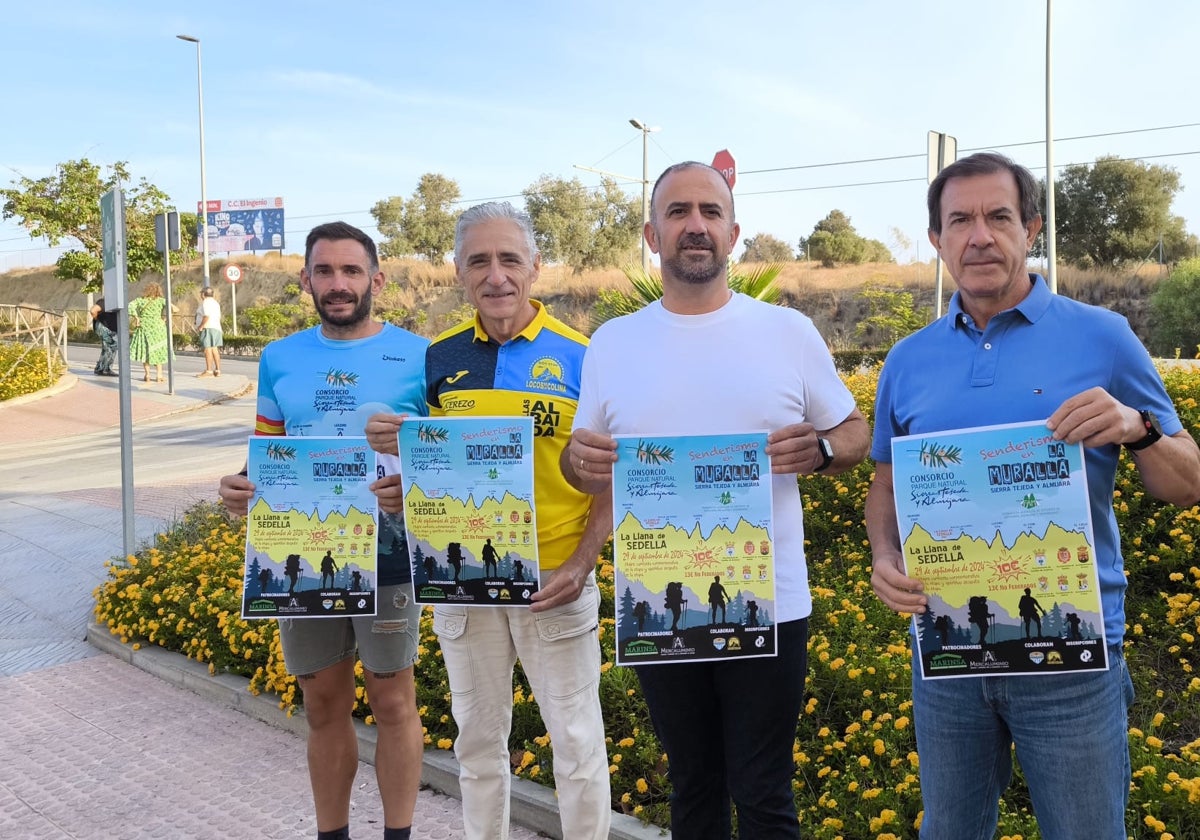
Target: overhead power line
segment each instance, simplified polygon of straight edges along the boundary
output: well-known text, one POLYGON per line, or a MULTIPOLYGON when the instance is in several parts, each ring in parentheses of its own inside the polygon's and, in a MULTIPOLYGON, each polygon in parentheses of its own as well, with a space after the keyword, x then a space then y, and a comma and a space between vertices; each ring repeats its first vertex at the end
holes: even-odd
MULTIPOLYGON (((754 175, 926 158, 926 153, 917 153, 739 171, 739 176, 754 175)), ((923 177, 889 179, 752 191, 738 191, 738 197, 854 188, 922 182, 927 179, 923 177)), ((1200 127, 1199 122, 1055 138, 1057 143, 1200 127)), ((355 210, 338 213, 328 213, 288 216, 288 221, 337 218, 370 215, 370 210, 355 210)), ((525 198, 522 193, 476 198, 466 198, 455 201, 453 205, 473 205, 489 201, 511 200, 525 198)), ((967 148, 960 151, 973 152, 1044 144, 1044 139, 967 148)), ((1198 155, 1199 150, 1153 155, 1139 155, 1116 158, 1120 160, 1153 160, 1198 155)), ((22 253, 31 251, 64 249, 72 246, 44 246, 35 248, 13 249, 0 249, 0 254, 22 253)), ((1092 165, 1094 161, 1082 163, 1055 164, 1055 170, 1073 166, 1092 165)), ((308 232, 304 228, 284 230, 287 235, 302 235, 308 232)), ((25 236, 0 239, 0 243, 19 241, 27 241, 25 236)), ((580 185, 583 190, 596 191, 603 187, 580 185)), ((1034 171, 1044 171, 1045 167, 1028 167, 1034 171)))
MULTIPOLYGON (((754 170, 739 170, 738 175, 762 174, 776 172, 841 166, 909 159, 927 158, 927 153, 921 153, 812 164, 778 167, 754 170)), ((1056 138, 1054 142, 1063 142, 1180 129, 1200 126, 1200 123, 1184 124, 1118 131, 1068 137, 1056 138)), ((970 152, 1044 144, 1043 140, 983 146, 960 150, 970 152)))
MULTIPOLYGON (((928 179, 924 176, 911 178, 835 184, 756 191, 741 191, 737 192, 738 197, 792 192, 815 191, 832 189, 899 184, 900 183, 924 182, 928 179)), ((1156 155, 1136 156, 1127 158, 1115 157, 1116 160, 1148 160, 1195 155, 1200 154, 1200 150, 1156 155)), ((1068 167, 1084 165, 1091 165, 1095 161, 1086 163, 1073 163, 1055 164, 1055 169, 1063 169, 1068 167)), ((1045 170, 1045 166, 1026 167, 1035 172, 1045 170)))

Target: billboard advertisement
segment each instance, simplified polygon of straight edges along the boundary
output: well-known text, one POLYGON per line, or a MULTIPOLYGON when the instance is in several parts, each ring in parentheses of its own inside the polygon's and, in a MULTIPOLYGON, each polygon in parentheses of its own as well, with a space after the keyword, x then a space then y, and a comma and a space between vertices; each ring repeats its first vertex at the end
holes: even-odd
MULTIPOLYGON (((210 253, 228 253, 273 250, 280 250, 285 246, 284 229, 284 206, 282 197, 224 200, 211 200, 207 202, 207 219, 208 249, 210 253)), ((200 213, 200 202, 196 209, 200 213)))

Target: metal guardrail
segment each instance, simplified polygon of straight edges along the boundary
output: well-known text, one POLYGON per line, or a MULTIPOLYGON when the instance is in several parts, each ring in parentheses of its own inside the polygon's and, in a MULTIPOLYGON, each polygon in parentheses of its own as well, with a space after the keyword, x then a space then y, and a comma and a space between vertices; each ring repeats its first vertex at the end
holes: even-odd
POLYGON ((24 305, 0 304, 0 343, 23 345, 25 349, 7 369, 0 369, 0 379, 6 379, 31 353, 42 352, 46 354, 47 386, 55 384, 51 376, 56 368, 55 359, 61 362, 62 369, 66 369, 68 361, 67 350, 67 313, 50 311, 24 305))

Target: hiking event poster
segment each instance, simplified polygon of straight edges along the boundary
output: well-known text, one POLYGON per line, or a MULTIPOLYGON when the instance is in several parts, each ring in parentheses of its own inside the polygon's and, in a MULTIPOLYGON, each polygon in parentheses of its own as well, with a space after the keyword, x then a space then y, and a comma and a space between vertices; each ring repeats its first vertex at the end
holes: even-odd
POLYGON ((893 438, 892 447, 895 500, 906 575, 922 581, 928 598, 928 611, 913 618, 923 676, 930 679, 1012 674, 1032 675, 1107 669, 1108 665, 1083 446, 1055 440, 1043 421, 983 427, 893 438))
POLYGON ((377 500, 368 487, 376 480, 376 457, 364 438, 344 437, 249 437, 248 476, 256 488, 248 509, 242 618, 300 618, 370 616, 376 615, 377 559, 377 500))
POLYGON ((618 435, 618 456, 613 468, 614 526, 613 545, 617 628, 616 665, 643 665, 775 655, 775 584, 771 469, 766 452, 767 432, 694 436, 618 435))
POLYGON ((540 585, 533 472, 533 420, 529 417, 435 417, 403 421, 398 434, 406 526, 416 602, 487 606, 528 606, 540 585))

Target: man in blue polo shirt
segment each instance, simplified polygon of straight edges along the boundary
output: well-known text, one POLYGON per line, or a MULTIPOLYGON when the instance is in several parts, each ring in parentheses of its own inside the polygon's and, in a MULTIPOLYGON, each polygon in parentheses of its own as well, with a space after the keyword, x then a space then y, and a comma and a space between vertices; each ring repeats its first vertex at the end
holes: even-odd
POLYGON ((924 809, 922 840, 992 838, 998 819, 998 802, 1012 774, 1011 746, 1015 743, 1042 835, 1047 840, 1116 840, 1127 837, 1124 819, 1130 779, 1126 713, 1134 691, 1122 656, 1124 572, 1112 499, 1121 446, 1129 450, 1149 493, 1167 502, 1188 506, 1200 498, 1200 451, 1180 422, 1151 359, 1122 316, 1052 294, 1041 276, 1026 273, 1027 254, 1042 224, 1038 210, 1039 184, 1028 171, 999 154, 975 154, 944 169, 928 189, 929 236, 958 285, 946 316, 895 345, 879 378, 872 457, 878 463, 865 508, 873 559, 872 587, 883 602, 900 613, 924 613, 927 603, 920 580, 905 576, 895 505, 890 445, 895 436, 1045 419, 1055 439, 1084 445, 1110 670, 1043 675, 923 680, 919 664, 913 664, 913 701, 924 809), (1087 768, 1084 774, 1062 772, 1064 766, 1087 768))

